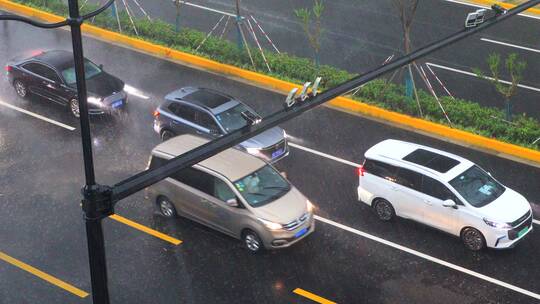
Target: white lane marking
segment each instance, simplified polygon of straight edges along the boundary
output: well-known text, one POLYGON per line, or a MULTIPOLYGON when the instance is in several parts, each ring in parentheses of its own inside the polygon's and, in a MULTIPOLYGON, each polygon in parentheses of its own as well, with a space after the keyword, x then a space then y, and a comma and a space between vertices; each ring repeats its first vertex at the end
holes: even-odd
MULTIPOLYGON (((476 4, 471 3, 458 0, 442 0, 444 1, 459 4, 474 7, 479 8, 481 8, 492 9, 488 6, 487 6, 476 4)), ((540 17, 522 13, 519 14, 519 16, 535 19, 540 20, 540 17)))
POLYGON ((515 48, 529 51, 533 52, 540 53, 540 50, 532 48, 522 46, 508 43, 503 42, 486 38, 481 38, 480 40, 487 42, 511 47, 515 48))
POLYGON ((442 260, 420 252, 367 233, 358 230, 319 216, 315 215, 315 219, 325 223, 369 239, 408 253, 427 260, 463 273, 514 291, 533 298, 540 300, 540 295, 516 286, 487 276, 460 266, 442 260))
MULTIPOLYGON (((186 5, 202 9, 208 11, 214 12, 220 14, 233 17, 236 17, 236 14, 234 14, 219 10, 204 6, 180 0, 179 2, 186 5)), ((173 4, 177 2, 174 0, 172 0, 173 4)))
MULTIPOLYGON (((475 73, 471 72, 469 72, 449 67, 428 62, 428 63, 425 64, 431 66, 450 71, 479 78, 475 73)), ((518 84, 518 87, 538 92, 540 92, 540 88, 538 88, 530 86, 518 84)), ((500 83, 509 84, 511 84, 511 82, 503 80, 499 80, 500 83)), ((486 77, 487 79, 494 80, 494 79, 490 77, 486 77)))
POLYGON ((299 145, 291 142, 288 142, 289 146, 306 151, 332 160, 346 164, 355 167, 359 167, 362 165, 349 161, 321 152, 305 147, 299 145))
POLYGON ((145 100, 151 98, 147 96, 143 94, 142 93, 142 92, 136 88, 128 85, 126 84, 124 87, 124 91, 131 95, 136 96, 140 98, 145 99, 145 100))
POLYGON ((75 130, 75 128, 65 124, 59 122, 48 118, 43 116, 29 111, 15 106, 0 100, 0 105, 7 107, 20 112, 39 119, 50 123, 59 126, 68 130, 73 131, 75 130))

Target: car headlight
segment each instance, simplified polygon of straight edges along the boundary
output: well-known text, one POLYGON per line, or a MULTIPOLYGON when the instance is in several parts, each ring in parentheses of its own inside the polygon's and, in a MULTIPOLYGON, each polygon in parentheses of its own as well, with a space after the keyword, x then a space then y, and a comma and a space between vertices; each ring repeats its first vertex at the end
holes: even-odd
POLYGON ((310 200, 306 200, 306 203, 308 212, 313 212, 314 206, 311 202, 310 200))
POLYGON ((87 100, 88 103, 91 104, 99 106, 103 105, 102 104, 102 98, 94 97, 88 97, 87 100))
POLYGON ((283 228, 283 226, 281 224, 272 222, 267 220, 261 219, 263 218, 258 218, 258 220, 262 223, 268 228, 272 230, 278 230, 283 228))
POLYGON ((256 155, 259 154, 259 153, 261 149, 259 148, 246 148, 246 151, 250 154, 256 155))
POLYGON ((283 137, 286 139, 288 136, 285 130, 283 130, 283 137))
POLYGON ((489 226, 499 229, 511 229, 512 227, 510 224, 506 223, 502 223, 489 220, 485 218, 484 217, 484 222, 489 226))

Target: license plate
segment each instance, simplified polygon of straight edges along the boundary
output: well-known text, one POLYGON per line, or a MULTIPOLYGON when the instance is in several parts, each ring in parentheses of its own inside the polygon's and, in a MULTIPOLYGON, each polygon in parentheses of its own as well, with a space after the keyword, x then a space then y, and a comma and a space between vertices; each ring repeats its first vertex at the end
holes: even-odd
POLYGON ((305 228, 304 228, 299 231, 295 234, 295 238, 298 238, 302 236, 307 233, 308 229, 307 227, 305 228))
POLYGON ((273 152, 272 154, 272 158, 274 158, 278 157, 283 154, 284 150, 282 147, 281 149, 279 149, 273 152))
POLYGON ((115 108, 121 107, 123 103, 123 101, 121 100, 117 101, 116 101, 112 103, 112 107, 115 108))
POLYGON ((520 237, 526 233, 528 231, 529 227, 525 227, 525 228, 521 230, 518 234, 518 237, 520 237))

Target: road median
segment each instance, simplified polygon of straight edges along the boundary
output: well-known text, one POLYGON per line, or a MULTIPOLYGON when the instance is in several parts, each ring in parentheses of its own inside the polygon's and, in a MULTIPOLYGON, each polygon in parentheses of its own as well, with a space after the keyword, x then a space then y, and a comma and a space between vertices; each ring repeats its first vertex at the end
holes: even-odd
MULTIPOLYGON (((438 138, 447 140, 479 149, 508 158, 540 167, 540 151, 535 150, 504 142, 456 129, 440 124, 403 114, 387 110, 355 100, 344 97, 339 97, 329 102, 329 106, 349 112, 356 113, 438 138)), ((198 68, 240 79, 262 87, 285 93, 300 85, 256 72, 247 70, 170 48, 87 24, 82 28, 85 34, 103 41, 126 47, 154 56, 170 60, 198 68)), ((65 18, 6 0, 0 0, 0 9, 16 14, 38 19, 47 22, 58 22, 65 18)))

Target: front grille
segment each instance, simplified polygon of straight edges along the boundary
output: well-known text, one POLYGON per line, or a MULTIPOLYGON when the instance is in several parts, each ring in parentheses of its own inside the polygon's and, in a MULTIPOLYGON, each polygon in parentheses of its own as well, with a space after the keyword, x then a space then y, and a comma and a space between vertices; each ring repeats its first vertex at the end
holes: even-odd
POLYGON ((305 213, 299 218, 287 224, 283 225, 283 228, 290 231, 295 229, 299 226, 303 224, 308 218, 309 217, 309 213, 305 213))
POLYGON ((284 154, 282 153, 286 153, 286 143, 284 138, 283 140, 272 146, 262 149, 261 149, 260 153, 262 153, 266 158, 271 160, 272 159, 280 156, 284 154), (282 149, 283 152, 278 156, 274 157, 272 157, 272 154, 281 149, 282 149))
POLYGON ((514 227, 520 224, 521 223, 531 215, 531 210, 528 211, 528 212, 515 221, 510 223, 509 224, 513 227, 514 227))

